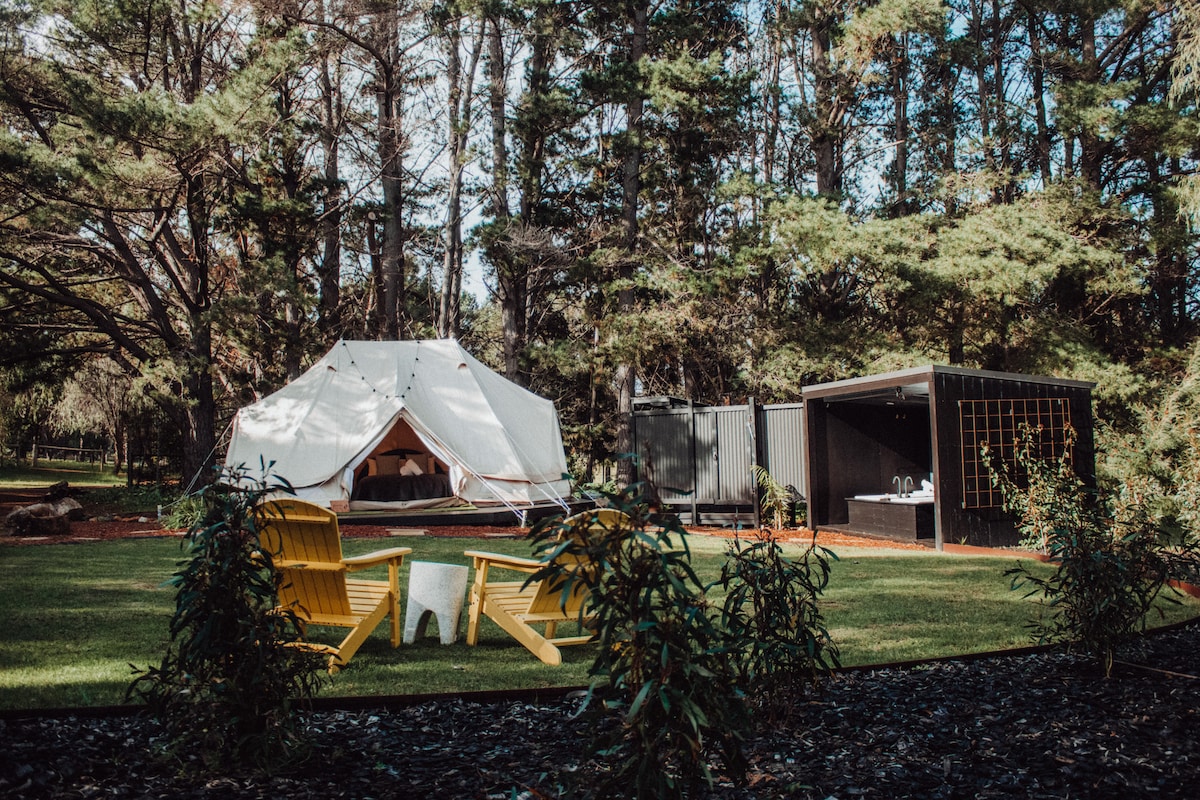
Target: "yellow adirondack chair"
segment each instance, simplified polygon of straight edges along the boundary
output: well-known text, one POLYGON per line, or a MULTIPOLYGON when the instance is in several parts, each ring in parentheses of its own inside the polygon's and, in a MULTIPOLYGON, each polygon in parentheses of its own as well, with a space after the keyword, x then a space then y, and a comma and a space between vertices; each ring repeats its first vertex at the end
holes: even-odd
POLYGON ((274 556, 274 564, 282 573, 282 584, 279 593, 279 609, 292 609, 304 624, 351 628, 349 633, 338 647, 308 643, 304 645, 329 654, 329 673, 333 674, 346 665, 370 634, 386 616, 391 615, 391 645, 396 648, 401 641, 400 628, 398 572, 405 556, 413 551, 408 547, 391 548, 344 559, 336 514, 322 507, 296 499, 268 501, 260 507, 263 523, 260 537, 264 547, 274 556), (386 565, 388 574, 387 581, 346 578, 349 572, 386 565))
MULTIPOLYGON (((492 568, 533 575, 546 565, 540 560, 472 550, 464 553, 473 559, 475 574, 471 589, 466 643, 470 645, 477 645, 481 617, 487 616, 547 665, 560 665, 562 658, 559 647, 588 642, 591 635, 556 637, 558 622, 580 621, 580 615, 588 596, 587 588, 580 582, 572 582, 571 594, 564 598, 565 585, 545 580, 525 585, 524 581, 496 581, 489 579, 492 568), (535 623, 544 625, 544 633, 539 633, 534 627, 535 623)), ((586 530, 609 529, 628 523, 628 517, 622 513, 608 508, 574 514, 565 521, 573 527, 586 530)), ((577 569, 587 569, 588 565, 574 559, 577 569)))

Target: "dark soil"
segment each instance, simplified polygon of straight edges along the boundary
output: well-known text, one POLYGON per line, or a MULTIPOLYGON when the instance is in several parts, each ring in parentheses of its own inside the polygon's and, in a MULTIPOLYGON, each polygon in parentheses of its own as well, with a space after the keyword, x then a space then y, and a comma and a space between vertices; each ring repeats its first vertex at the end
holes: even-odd
MULTIPOLYGON (((695 797, 746 798, 1195 798, 1200 774, 1200 680, 1193 676, 1200 628, 1191 626, 1148 639, 1143 652, 1125 656, 1157 665, 1157 670, 1121 665, 1113 679, 1100 678, 1091 662, 1065 654, 1039 653, 840 673, 803 698, 789 720, 763 725, 746 743, 751 767, 741 785, 725 774, 695 797)), ((584 796, 608 774, 605 765, 583 755, 590 722, 576 716, 578 697, 539 702, 530 699, 482 702, 451 697, 410 706, 310 712, 305 718, 314 748, 307 761, 276 776, 220 771, 204 773, 153 755, 162 747, 154 723, 139 716, 96 718, 62 716, 0 721, 0 795, 11 797, 410 798, 522 798, 584 796)))
MULTIPOLYGON (((838 673, 798 700, 793 713, 778 721, 761 718, 745 744, 751 767, 742 780, 716 769, 716 784, 693 795, 710 798, 1122 798, 1196 798, 1200 793, 1200 625, 1190 625, 1149 637, 1121 656, 1113 679, 1104 679, 1089 659, 1048 651, 838 673)), ((313 748, 305 762, 276 774, 198 769, 198 762, 166 759, 156 723, 140 714, 62 713, 0 718, 0 798, 407 798, 614 797, 611 789, 600 790, 610 766, 585 754, 592 719, 577 715, 580 697, 502 699, 452 697, 420 702, 359 699, 357 707, 323 705, 302 715, 313 748)), ((75 538, 111 538, 122 535, 169 535, 135 519, 109 523, 76 523, 75 538)), ((361 535, 387 535, 366 528, 361 535)))

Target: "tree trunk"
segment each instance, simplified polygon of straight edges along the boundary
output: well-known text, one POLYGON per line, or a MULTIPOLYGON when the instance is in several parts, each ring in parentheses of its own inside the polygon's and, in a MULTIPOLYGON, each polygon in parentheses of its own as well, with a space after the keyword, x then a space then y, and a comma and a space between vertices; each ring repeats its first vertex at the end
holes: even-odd
POLYGON ((193 328, 188 344, 188 351, 181 360, 186 366, 182 381, 183 446, 181 479, 185 488, 197 477, 196 486, 210 482, 216 438, 214 421, 216 409, 213 388, 211 331, 207 321, 193 320, 193 328))
POLYGON ((987 79, 987 60, 984 56, 983 48, 989 40, 986 34, 983 13, 983 0, 975 0, 971 5, 970 11, 971 15, 970 22, 971 40, 975 43, 974 74, 978 104, 978 120, 980 131, 980 141, 986 170, 992 175, 996 175, 996 158, 992 140, 993 126, 991 100, 992 98, 987 79))
POLYGON ((783 38, 781 29, 784 12, 781 0, 772 0, 772 22, 768 29, 768 62, 765 72, 766 84, 764 88, 766 93, 762 159, 762 180, 765 185, 773 186, 775 178, 775 170, 780 132, 782 127, 782 104, 781 71, 783 59, 783 38))
POLYGON ((841 113, 832 60, 832 17, 829 13, 817 11, 811 29, 813 58, 812 77, 814 85, 815 113, 815 128, 812 135, 814 156, 816 165, 816 189, 819 196, 839 198, 842 191, 842 178, 840 168, 840 123, 841 113))
POLYGON ((445 215, 442 228, 443 276, 437 322, 438 335, 442 338, 458 338, 460 323, 459 317, 463 263, 461 194, 467 132, 463 111, 464 95, 469 99, 469 89, 464 93, 464 76, 460 52, 461 44, 460 19, 448 19, 445 23, 444 39, 447 62, 447 80, 449 87, 447 107, 447 141, 450 163, 450 172, 445 215))
POLYGON ((113 475, 119 475, 126 461, 127 445, 127 426, 123 423, 115 427, 113 433, 114 460, 113 469, 113 475))
POLYGON ((524 273, 509 245, 512 223, 508 194, 508 151, 507 132, 508 66, 504 50, 502 21, 498 15, 489 18, 487 36, 487 72, 492 145, 492 181, 489 196, 495 231, 488 251, 496 273, 496 292, 501 311, 502 343, 505 376, 509 379, 523 385, 520 359, 525 339, 525 286, 524 273))
MULTIPOLYGON (((1102 182, 1101 157, 1101 142, 1097 132, 1086 122, 1079 135, 1079 175, 1090 188, 1099 190, 1102 182)), ((1094 12, 1083 14, 1080 20, 1081 47, 1080 79, 1087 83, 1095 83, 1099 81, 1099 65, 1096 48, 1096 21, 1094 12)))
POLYGON ((487 68, 490 116, 492 139, 492 181, 490 189, 490 199, 492 214, 498 222, 507 224, 510 217, 508 197, 508 161, 506 118, 507 96, 507 66, 500 18, 496 16, 487 20, 487 41, 488 51, 487 68))
POLYGON ((1040 14, 1030 12, 1028 19, 1030 46, 1030 66, 1035 115, 1037 164, 1043 187, 1048 187, 1052 179, 1051 170, 1051 150, 1052 146, 1050 130, 1047 116, 1045 78, 1046 74, 1040 27, 1040 14))
MULTIPOLYGON (((955 91, 958 75, 954 67, 950 65, 950 56, 951 45, 948 31, 943 29, 940 35, 939 50, 946 54, 945 65, 938 69, 939 79, 939 115, 943 121, 943 128, 940 139, 944 142, 940 166, 944 175, 953 175, 957 170, 957 105, 955 91)), ((952 217, 958 214, 958 204, 956 196, 949 192, 945 198, 946 215, 952 217)))
POLYGON ((1012 157, 1012 131, 1009 119, 1006 94, 1007 84, 1004 59, 1008 21, 1004 18, 1000 0, 992 0, 992 39, 991 52, 993 83, 992 101, 994 105, 993 111, 996 159, 998 171, 995 198, 999 203, 1010 203, 1015 199, 1017 186, 1014 179, 1012 157))
POLYGON ((909 125, 908 112, 909 90, 908 72, 909 66, 907 34, 899 34, 893 37, 892 48, 891 91, 892 91, 894 155, 892 166, 893 216, 901 216, 912 212, 907 185, 909 142, 909 125))
MULTIPOLYGON (((319 295, 318 314, 318 327, 328 342, 341 333, 341 325, 339 316, 340 298, 341 244, 341 230, 343 214, 339 159, 340 131, 343 110, 340 70, 335 70, 333 75, 329 53, 324 53, 319 74, 321 87, 321 129, 319 138, 322 150, 324 186, 321 228, 323 244, 318 270, 319 295)), ((321 14, 324 18, 324 2, 321 14)))
POLYGON ((385 292, 383 286, 383 259, 380 255, 379 248, 379 215, 373 211, 367 211, 367 216, 365 224, 367 237, 367 259, 371 264, 371 295, 375 299, 366 307, 365 318, 368 329, 382 331, 385 325, 383 309, 383 299, 385 292))
MULTIPOLYGON (((630 283, 635 273, 639 251, 638 230, 639 195, 641 187, 642 131, 645 96, 640 77, 635 77, 628 89, 625 107, 628 140, 622 166, 622 232, 624 257, 618 270, 619 286, 617 302, 618 320, 633 313, 635 298, 630 283)), ((618 403, 616 433, 618 454, 632 453, 634 447, 632 425, 633 403, 636 387, 636 367, 629 357, 630 348, 620 348, 621 357, 614 371, 618 403)), ((647 0, 639 0, 633 8, 631 37, 628 58, 630 65, 637 69, 646 52, 648 33, 649 7, 647 0)), ((626 458, 618 460, 617 481, 622 487, 633 482, 634 464, 626 458)))
POLYGON ((379 298, 381 323, 380 338, 386 340, 399 340, 402 329, 405 304, 405 279, 403 179, 404 136, 401 130, 401 90, 398 77, 400 59, 397 12, 394 4, 388 2, 378 17, 380 45, 384 61, 377 64, 378 149, 381 171, 383 237, 380 260, 382 297, 379 298))

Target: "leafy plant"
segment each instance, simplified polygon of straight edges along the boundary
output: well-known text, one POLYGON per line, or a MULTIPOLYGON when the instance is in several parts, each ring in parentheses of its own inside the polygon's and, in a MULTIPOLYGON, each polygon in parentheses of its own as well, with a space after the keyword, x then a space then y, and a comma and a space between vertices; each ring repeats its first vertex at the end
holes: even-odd
POLYGON ((757 711, 769 718, 785 714, 806 687, 839 663, 837 645, 831 640, 818 605, 818 597, 828 585, 832 560, 838 560, 835 553, 812 543, 797 561, 787 558, 774 533, 763 529, 751 543, 735 538, 727 549, 719 583, 726 591, 722 614, 729 649, 737 668, 739 681, 757 711))
POLYGON ((681 797, 700 780, 713 781, 708 761, 719 752, 728 771, 740 777, 746 768, 740 741, 748 721, 744 700, 736 684, 718 615, 705 598, 704 587, 693 570, 685 533, 676 517, 652 527, 648 503, 631 489, 609 497, 610 505, 628 514, 629 523, 581 533, 559 520, 540 527, 534 534, 548 567, 534 579, 545 577, 565 581, 587 581, 599 652, 591 668, 590 708, 604 715, 617 711, 620 724, 597 723, 596 751, 614 758, 616 766, 605 786, 595 788, 600 796, 681 797), (581 571, 562 566, 575 558, 594 563, 596 570, 581 571))
POLYGON ((1048 553, 1054 529, 1065 520, 1072 520, 1075 525, 1082 524, 1092 492, 1087 490, 1075 474, 1071 459, 1077 433, 1068 426, 1060 448, 1055 453, 1046 441, 1042 430, 1023 424, 1014 437, 1012 463, 1004 464, 986 443, 981 448, 982 460, 990 475, 993 485, 1000 490, 1005 510, 1019 520, 1020 547, 1042 553, 1048 553))
POLYGON ((1147 618, 1176 564, 1195 562, 1182 547, 1171 547, 1137 493, 1126 491, 1107 498, 1083 484, 1072 468, 1066 451, 1052 461, 1040 457, 1039 430, 1026 427, 1019 432, 1015 459, 1017 470, 1028 476, 1026 486, 1020 486, 1010 471, 1002 471, 989 460, 989 468, 1004 497, 1005 508, 1016 515, 1024 542, 1039 545, 1057 568, 1049 577, 1039 577, 1022 563, 1006 571, 1014 589, 1030 587, 1027 596, 1041 595, 1044 614, 1032 624, 1040 641, 1057 641, 1079 646, 1099 660, 1107 678, 1111 674, 1115 650, 1122 642, 1145 629, 1147 618))
POLYGON ((190 494, 180 497, 163 507, 163 513, 160 521, 163 526, 169 529, 191 529, 201 521, 205 512, 203 496, 195 494, 190 494))
POLYGON ((751 471, 760 490, 760 508, 763 519, 771 521, 771 527, 776 530, 780 530, 786 527, 788 520, 788 507, 795 507, 798 498, 794 489, 781 483, 770 474, 768 470, 759 465, 754 465, 751 471))
POLYGON ((144 700, 166 728, 173 753, 195 751, 206 765, 254 764, 264 768, 298 753, 302 742, 293 702, 308 699, 319 689, 324 660, 320 654, 296 645, 301 641, 299 622, 292 612, 275 610, 279 577, 272 565, 272 555, 260 546, 257 506, 269 489, 263 481, 248 489, 240 488, 245 475, 235 472, 202 490, 203 514, 184 539, 190 559, 178 563, 181 568, 167 583, 177 588, 175 612, 170 624, 170 642, 161 663, 138 673, 126 695, 144 700))

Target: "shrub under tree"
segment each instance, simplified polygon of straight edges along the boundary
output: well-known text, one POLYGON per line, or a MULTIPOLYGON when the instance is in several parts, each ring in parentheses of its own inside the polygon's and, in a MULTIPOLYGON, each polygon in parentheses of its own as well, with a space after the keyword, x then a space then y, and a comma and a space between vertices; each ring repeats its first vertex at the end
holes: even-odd
POLYGON ((279 574, 272 566, 272 554, 262 547, 259 537, 261 522, 257 506, 269 489, 264 482, 246 489, 240 473, 227 473, 199 494, 203 507, 201 519, 188 531, 185 541, 188 557, 168 583, 177 589, 175 611, 170 624, 170 643, 160 665, 137 671, 127 696, 142 699, 165 727, 172 752, 178 756, 197 755, 206 766, 229 765, 271 767, 303 752, 304 742, 295 712, 296 704, 314 696, 321 684, 325 658, 302 645, 298 618, 289 611, 276 611, 279 574))

